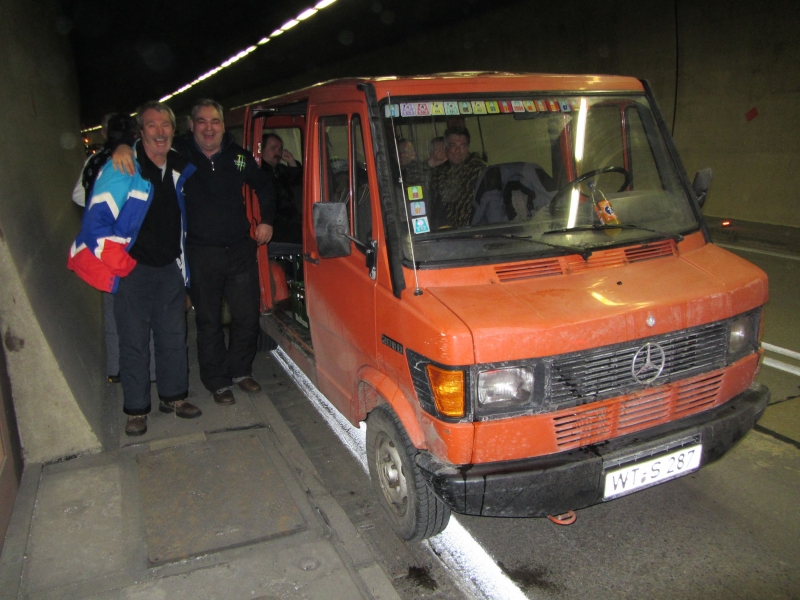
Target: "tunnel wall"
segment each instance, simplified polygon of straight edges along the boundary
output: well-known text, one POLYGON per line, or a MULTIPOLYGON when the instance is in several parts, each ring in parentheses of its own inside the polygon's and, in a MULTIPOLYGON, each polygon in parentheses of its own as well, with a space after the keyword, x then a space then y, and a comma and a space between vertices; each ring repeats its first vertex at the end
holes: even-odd
MULTIPOLYGON (((705 210, 708 215, 800 227, 800 204, 792 195, 800 185, 800 175, 795 168, 800 154, 800 128, 793 124, 800 105, 800 34, 800 3, 782 0, 765 4, 719 0, 575 1, 567 3, 520 2, 447 27, 409 36, 404 42, 359 55, 330 66, 298 65, 299 76, 258 87, 255 80, 247 93, 224 100, 225 106, 234 106, 337 77, 484 70, 529 72, 617 74, 649 79, 668 126, 674 124, 674 136, 689 176, 705 166, 714 169, 714 179, 705 210)), ((254 76, 243 71, 242 78, 254 76)))
POLYGON ((78 95, 74 64, 55 0, 5 0, 0 3, 0 68, 3 84, 0 88, 0 113, 4 118, 0 151, 0 325, 25 463, 43 462, 101 449, 104 352, 102 339, 101 296, 66 269, 67 252, 80 224, 80 211, 71 201, 71 190, 84 162, 78 122, 78 95))

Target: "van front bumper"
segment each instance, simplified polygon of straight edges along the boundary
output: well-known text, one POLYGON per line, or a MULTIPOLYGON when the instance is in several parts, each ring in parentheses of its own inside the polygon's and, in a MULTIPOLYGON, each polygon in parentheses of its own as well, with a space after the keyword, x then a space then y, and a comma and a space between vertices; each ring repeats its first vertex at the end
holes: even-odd
POLYGON ((417 453, 416 461, 431 488, 453 511, 463 514, 502 517, 540 517, 560 514, 602 502, 606 470, 614 469, 634 455, 638 461, 674 450, 687 440, 702 443, 701 467, 720 458, 751 430, 765 410, 770 398, 769 389, 755 382, 749 389, 722 405, 706 412, 650 429, 571 451, 523 460, 460 466, 444 463, 426 451, 417 453))

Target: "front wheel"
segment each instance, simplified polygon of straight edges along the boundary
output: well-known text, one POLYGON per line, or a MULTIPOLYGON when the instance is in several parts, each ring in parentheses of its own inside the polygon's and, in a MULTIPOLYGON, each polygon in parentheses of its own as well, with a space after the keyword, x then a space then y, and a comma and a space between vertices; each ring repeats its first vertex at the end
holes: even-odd
POLYGON ((446 528, 450 515, 450 509, 430 490, 413 458, 416 451, 399 419, 389 406, 380 406, 372 411, 367 420, 367 453, 370 477, 382 506, 387 513, 392 527, 401 538, 408 541, 425 539, 436 535, 446 528))

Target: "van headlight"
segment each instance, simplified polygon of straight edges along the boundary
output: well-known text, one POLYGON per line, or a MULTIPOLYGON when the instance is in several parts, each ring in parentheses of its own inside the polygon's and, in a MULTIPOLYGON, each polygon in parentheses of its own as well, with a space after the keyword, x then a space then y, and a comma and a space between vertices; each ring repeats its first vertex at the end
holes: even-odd
POLYGON ((755 311, 731 319, 728 329, 728 347, 727 351, 729 363, 755 351, 758 347, 758 337, 760 322, 760 311, 755 311))
POLYGON ((480 407, 486 409, 498 408, 498 409, 515 407, 527 404, 532 401, 534 390, 534 373, 530 367, 514 367, 508 368, 495 369, 479 372, 478 377, 477 394, 480 407))

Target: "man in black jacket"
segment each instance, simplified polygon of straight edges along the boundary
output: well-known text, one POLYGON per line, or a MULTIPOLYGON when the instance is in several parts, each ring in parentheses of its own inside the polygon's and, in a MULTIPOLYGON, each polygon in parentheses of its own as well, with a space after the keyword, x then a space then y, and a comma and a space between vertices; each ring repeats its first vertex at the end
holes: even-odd
MULTIPOLYGON (((195 310, 199 363, 201 380, 219 405, 235 404, 232 385, 237 384, 242 390, 252 393, 260 391, 261 387, 252 377, 252 363, 256 354, 259 329, 260 289, 256 255, 256 246, 269 242, 272 237, 276 201, 272 177, 260 169, 251 153, 239 146, 225 130, 222 106, 214 100, 203 99, 191 109, 191 132, 175 139, 172 147, 198 168, 184 188, 187 217, 187 235, 186 252, 191 284, 189 292, 195 310), (256 226, 255 241, 251 235, 242 190, 245 183, 256 191, 262 221, 256 226), (222 325, 222 299, 227 302, 231 316, 227 348, 222 325)), ((114 152, 114 165, 129 168, 121 150, 114 152)))
POLYGON ((201 100, 191 110, 191 134, 176 139, 175 148, 198 168, 191 185, 185 187, 187 214, 187 255, 191 278, 190 294, 196 313, 198 352, 201 379, 218 404, 233 404, 235 400, 230 387, 235 383, 246 392, 260 392, 260 386, 252 377, 252 363, 256 353, 259 328, 260 289, 256 258, 256 244, 266 244, 272 237, 275 212, 275 194, 272 179, 259 168, 251 153, 239 146, 225 130, 222 107, 214 100, 201 100), (257 225, 253 241, 241 190, 245 183, 255 190, 260 206, 261 222, 257 225), (222 302, 224 297, 230 310, 231 320, 227 349, 222 326, 222 302))

